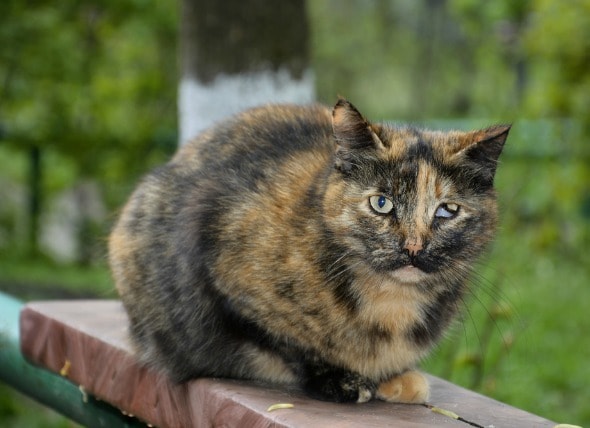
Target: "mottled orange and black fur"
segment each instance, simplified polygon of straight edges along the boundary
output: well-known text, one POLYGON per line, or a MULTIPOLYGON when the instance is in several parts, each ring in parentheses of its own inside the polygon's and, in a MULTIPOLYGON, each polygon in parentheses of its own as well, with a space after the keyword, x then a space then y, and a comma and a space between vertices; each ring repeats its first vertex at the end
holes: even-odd
POLYGON ((498 126, 474 132, 443 132, 368 123, 350 103, 340 99, 332 111, 321 106, 271 106, 250 110, 212 128, 179 150, 169 163, 146 176, 128 202, 110 237, 110 262, 118 290, 131 320, 131 336, 141 360, 167 371, 176 382, 202 376, 230 377, 300 384, 311 396, 332 401, 366 401, 374 397, 397 402, 424 402, 429 394, 426 379, 413 368, 437 341, 458 310, 474 262, 495 234, 496 206, 493 182, 497 161, 510 127, 498 126))

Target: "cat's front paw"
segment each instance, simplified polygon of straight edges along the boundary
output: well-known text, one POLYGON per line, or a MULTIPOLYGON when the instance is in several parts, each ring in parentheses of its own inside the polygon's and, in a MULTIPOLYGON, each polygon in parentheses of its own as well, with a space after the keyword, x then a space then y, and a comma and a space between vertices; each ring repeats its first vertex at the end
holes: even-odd
POLYGON ((326 401, 341 402, 352 402, 363 403, 369 401, 375 396, 376 388, 376 384, 360 375, 354 373, 338 370, 331 370, 309 378, 305 384, 305 389, 308 394, 315 398, 326 401))
POLYGON ((429 394, 429 385, 427 380, 422 373, 415 371, 407 371, 380 384, 377 390, 377 398, 388 402, 405 403, 424 403, 428 400, 429 394))

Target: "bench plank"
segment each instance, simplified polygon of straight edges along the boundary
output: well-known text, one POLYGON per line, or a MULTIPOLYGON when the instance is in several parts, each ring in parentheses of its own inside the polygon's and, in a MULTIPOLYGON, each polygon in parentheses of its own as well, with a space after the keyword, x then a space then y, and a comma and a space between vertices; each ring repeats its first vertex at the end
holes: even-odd
MULTIPOLYGON (((170 382, 165 375, 142 366, 134 358, 127 336, 127 318, 120 302, 113 300, 90 300, 86 301, 61 301, 33 302, 26 305, 21 313, 21 351, 30 361, 62 375, 81 386, 82 390, 154 426, 163 427, 241 426, 258 427, 318 427, 323 426, 362 427, 469 427, 465 423, 432 411, 424 406, 396 404, 374 401, 363 404, 340 404, 320 402, 306 397, 298 390, 234 380, 203 378, 179 385, 170 382), (276 403, 291 403, 295 407, 267 412, 268 407, 276 403)), ((485 427, 554 427, 553 422, 493 400, 435 377, 428 376, 431 383, 431 405, 454 412, 464 419, 485 427)))

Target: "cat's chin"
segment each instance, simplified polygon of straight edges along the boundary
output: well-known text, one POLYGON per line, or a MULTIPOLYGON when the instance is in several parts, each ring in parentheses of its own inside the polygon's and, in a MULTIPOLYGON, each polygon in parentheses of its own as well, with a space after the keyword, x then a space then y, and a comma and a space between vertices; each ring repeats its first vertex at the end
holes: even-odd
POLYGON ((424 279, 427 275, 427 273, 420 269, 412 265, 408 265, 397 269, 391 272, 391 275, 397 280, 403 283, 411 284, 416 283, 424 279))

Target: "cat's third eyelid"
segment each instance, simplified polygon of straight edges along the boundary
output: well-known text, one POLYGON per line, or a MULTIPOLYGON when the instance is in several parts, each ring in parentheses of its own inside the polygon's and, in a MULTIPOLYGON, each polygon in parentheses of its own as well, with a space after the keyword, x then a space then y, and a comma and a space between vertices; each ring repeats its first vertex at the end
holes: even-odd
POLYGON ((460 209, 460 205, 453 203, 441 203, 435 212, 435 217, 437 218, 450 219, 456 217, 460 209))

